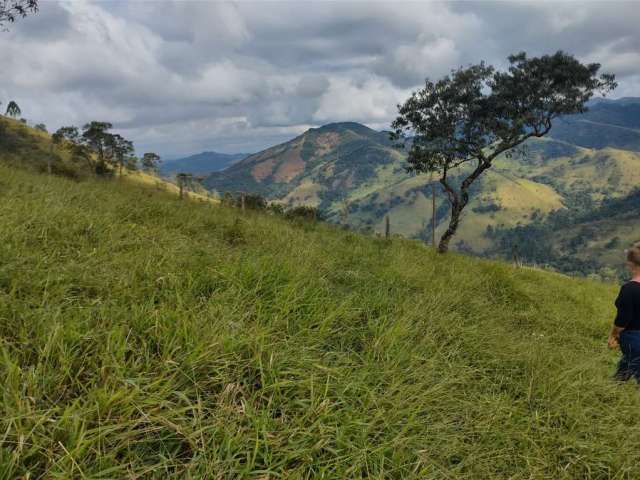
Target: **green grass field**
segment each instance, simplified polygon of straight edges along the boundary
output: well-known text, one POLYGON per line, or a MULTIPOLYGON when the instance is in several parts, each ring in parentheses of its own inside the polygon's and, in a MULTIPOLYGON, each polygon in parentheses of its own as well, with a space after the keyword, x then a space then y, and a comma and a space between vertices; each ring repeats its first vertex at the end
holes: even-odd
POLYGON ((175 195, 119 180, 78 182, 0 166, 0 479, 105 479, 144 478, 229 479, 378 478, 455 479, 640 479, 640 395, 635 384, 615 384, 611 379, 617 355, 606 350, 605 342, 617 287, 453 254, 441 257, 414 241, 372 239, 322 224, 289 222, 277 217, 231 209, 209 203, 178 201, 175 195))

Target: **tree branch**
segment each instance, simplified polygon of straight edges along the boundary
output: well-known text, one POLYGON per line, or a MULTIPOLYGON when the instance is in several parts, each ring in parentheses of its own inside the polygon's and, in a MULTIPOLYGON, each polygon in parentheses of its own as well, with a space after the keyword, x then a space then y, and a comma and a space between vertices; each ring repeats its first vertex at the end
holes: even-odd
POLYGON ((450 204, 454 205, 459 203, 459 196, 455 189, 448 183, 447 176, 448 170, 445 164, 440 182, 443 186, 449 198, 450 204))

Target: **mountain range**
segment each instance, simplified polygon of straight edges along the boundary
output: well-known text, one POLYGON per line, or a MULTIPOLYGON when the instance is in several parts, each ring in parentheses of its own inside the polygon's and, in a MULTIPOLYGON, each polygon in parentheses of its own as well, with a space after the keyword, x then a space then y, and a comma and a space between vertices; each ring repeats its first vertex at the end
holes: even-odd
MULTIPOLYGON (((529 260, 553 264, 566 272, 590 273, 620 266, 619 252, 605 249, 617 237, 622 244, 640 238, 640 227, 629 219, 640 219, 640 208, 615 221, 608 217, 608 227, 578 228, 572 222, 590 223, 589 213, 596 215, 604 203, 627 198, 640 183, 640 98, 593 101, 587 114, 560 117, 546 138, 527 141, 526 153, 498 159, 495 164, 474 186, 472 197, 454 242, 454 248, 482 255, 507 256, 516 248, 526 260, 528 255, 525 245, 508 243, 517 237, 512 230, 535 225, 544 231, 550 212, 565 212, 561 224, 553 217, 555 231, 545 243, 550 253, 547 257, 533 256, 529 260), (580 264, 565 261, 566 254, 585 260, 580 264), (577 239, 586 231, 591 231, 592 242, 577 239), (566 250, 565 246, 582 243, 581 250, 566 250)), ((292 140, 249 156, 220 172, 212 173, 204 182, 206 187, 217 192, 236 191, 254 192, 289 206, 304 204, 320 208, 331 221, 349 224, 352 228, 381 232, 388 214, 392 232, 409 238, 431 238, 431 178, 427 175, 411 175, 406 172, 405 153, 390 142, 388 132, 378 132, 358 123, 344 122, 311 129, 292 140)), ((448 220, 448 204, 437 184, 436 210, 437 234, 442 232, 448 220)))
POLYGON ((228 154, 220 153, 213 151, 207 151, 182 158, 167 161, 160 163, 160 174, 166 177, 170 177, 180 172, 189 173, 196 175, 207 175, 224 169, 248 156, 249 155, 244 153, 228 154))

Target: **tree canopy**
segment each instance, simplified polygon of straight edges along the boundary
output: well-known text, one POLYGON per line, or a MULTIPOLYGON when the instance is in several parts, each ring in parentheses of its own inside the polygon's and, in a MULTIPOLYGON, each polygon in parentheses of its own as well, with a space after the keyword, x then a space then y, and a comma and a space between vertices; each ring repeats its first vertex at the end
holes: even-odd
POLYGON ((461 213, 469 201, 469 187, 492 163, 499 154, 507 154, 531 137, 542 137, 549 132, 555 119, 562 115, 582 113, 587 110, 587 103, 597 91, 605 94, 617 86, 613 74, 599 74, 600 64, 582 64, 571 55, 559 51, 552 55, 530 58, 523 52, 508 57, 510 67, 505 71, 499 71, 483 62, 457 70, 437 81, 426 80, 423 88, 413 93, 404 104, 398 106, 399 115, 392 124, 394 139, 410 142, 408 157, 408 170, 418 173, 437 172, 451 206, 450 223, 439 244, 439 251, 444 253, 459 224, 461 213), (462 167, 461 181, 451 179, 451 170, 462 167))
POLYGON ((111 151, 109 156, 113 161, 113 162, 119 169, 121 175, 124 168, 128 165, 130 157, 134 154, 135 150, 132 141, 126 139, 118 134, 112 134, 107 137, 106 142, 107 148, 111 151))
POLYGON ((142 166, 144 170, 149 171, 156 171, 160 162, 160 157, 158 154, 151 152, 145 152, 142 158, 142 166))
POLYGON ((52 136, 52 143, 69 151, 74 162, 85 162, 90 170, 94 170, 94 166, 90 148, 84 143, 78 128, 74 126, 66 126, 58 129, 52 136))
POLYGON ((6 113, 4 113, 8 116, 15 118, 19 117, 22 113, 21 110, 15 101, 10 101, 7 106, 6 113))
POLYGON ((16 19, 25 17, 29 14, 38 12, 38 0, 0 0, 0 31, 6 23, 13 23, 16 19))
POLYGON ((117 166, 121 175, 125 168, 134 170, 137 166, 137 160, 134 155, 135 151, 133 143, 120 135, 109 132, 112 127, 112 123, 93 121, 83 126, 82 133, 76 126, 69 126, 60 128, 51 136, 54 143, 65 148, 71 152, 73 158, 77 160, 85 160, 96 174, 102 175, 112 172, 117 166))

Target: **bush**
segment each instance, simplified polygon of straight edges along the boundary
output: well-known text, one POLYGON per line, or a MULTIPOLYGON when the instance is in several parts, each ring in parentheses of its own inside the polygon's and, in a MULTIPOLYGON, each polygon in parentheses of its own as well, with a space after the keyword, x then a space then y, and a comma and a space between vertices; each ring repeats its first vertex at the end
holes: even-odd
POLYGON ((501 210, 501 206, 498 204, 492 202, 485 204, 476 206, 472 208, 472 211, 476 213, 493 213, 501 210))
MULTIPOLYGON (((244 196, 244 204, 246 209, 259 210, 265 210, 267 207, 267 202, 265 198, 259 194, 245 193, 244 196)), ((243 194, 241 193, 234 194, 226 191, 221 200, 222 204, 224 205, 241 208, 242 204, 242 198, 243 194)))
POLYGON ((285 217, 289 219, 301 219, 319 221, 324 219, 321 213, 317 208, 303 205, 302 205, 291 208, 285 212, 285 217))
POLYGON ((278 215, 284 215, 285 211, 285 209, 283 205, 278 203, 270 203, 267 208, 268 211, 273 214, 278 215))

